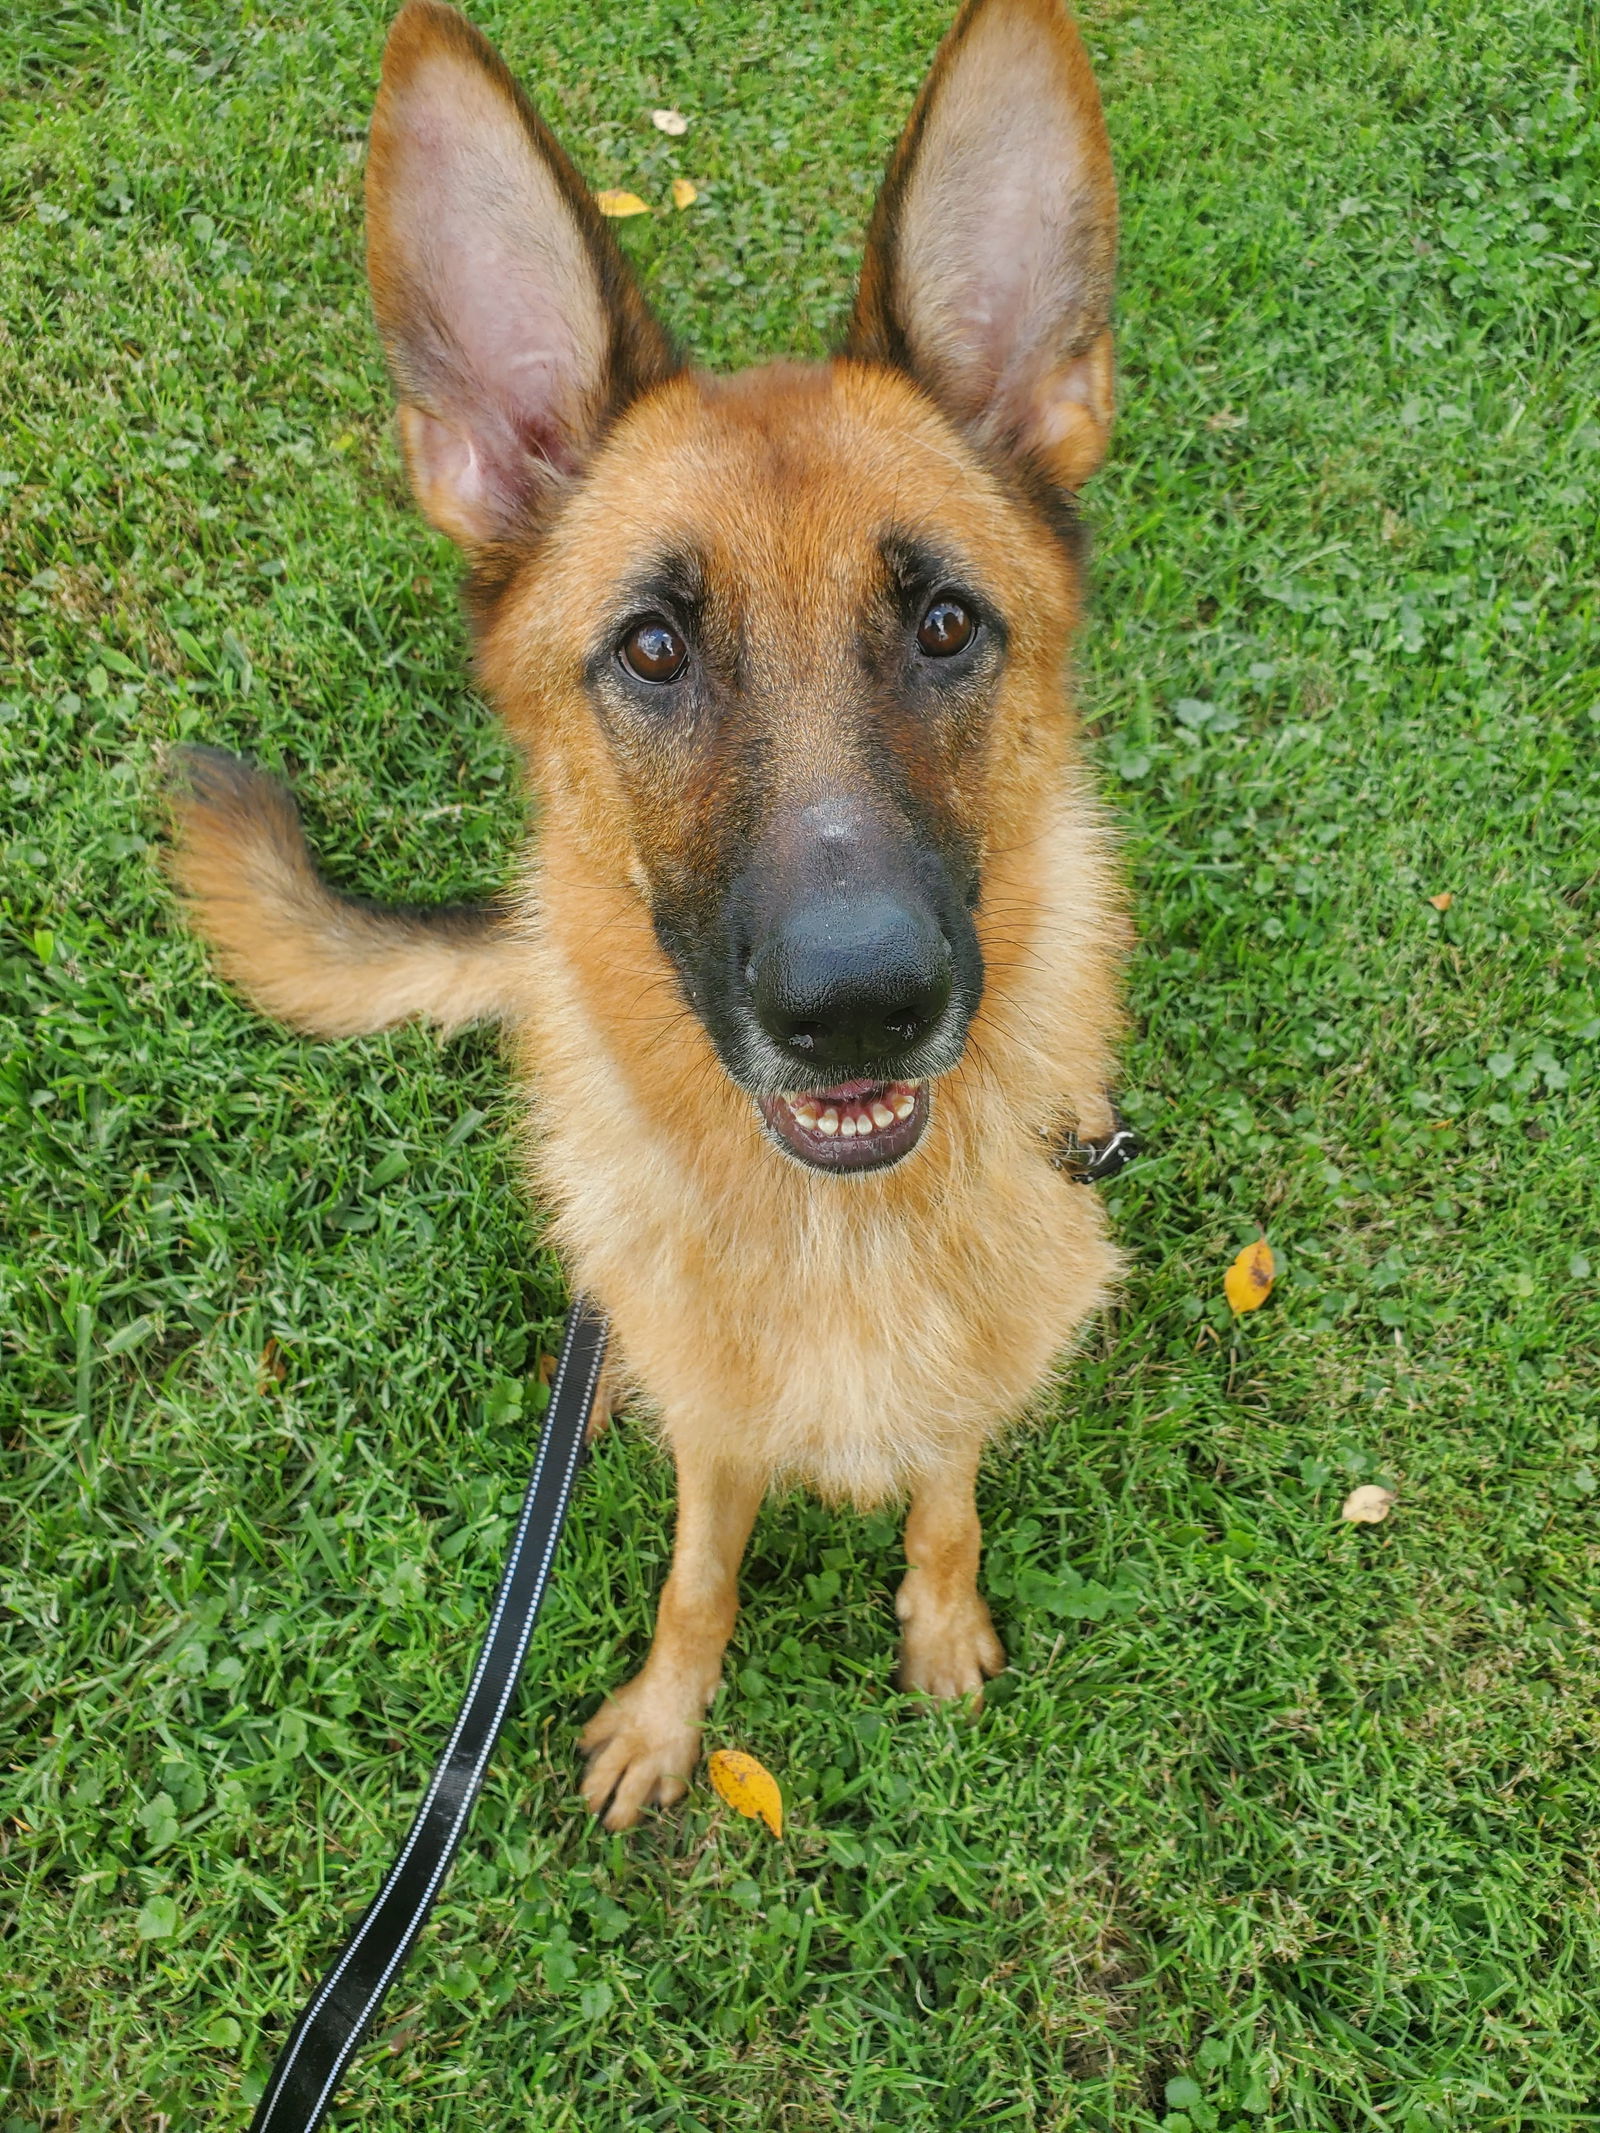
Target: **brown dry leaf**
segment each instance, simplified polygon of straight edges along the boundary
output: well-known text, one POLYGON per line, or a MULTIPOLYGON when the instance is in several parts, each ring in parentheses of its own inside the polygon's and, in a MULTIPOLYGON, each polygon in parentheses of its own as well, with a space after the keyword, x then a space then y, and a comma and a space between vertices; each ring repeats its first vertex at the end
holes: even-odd
POLYGON ((1428 898, 1430 905, 1441 913, 1446 912, 1451 908, 1453 901, 1453 894, 1449 892, 1441 892, 1428 898))
POLYGON ((1346 1497, 1340 1514, 1344 1520, 1355 1523, 1376 1524, 1385 1520, 1396 1499, 1393 1491, 1374 1484, 1367 1484, 1356 1488, 1346 1497))
POLYGON ((649 212, 648 203, 632 192, 621 190, 603 190, 595 195, 596 203, 602 214, 613 219, 625 218, 649 212))
POLYGON ((781 1837, 783 1812, 781 1792, 775 1779, 755 1758, 741 1751, 718 1749, 708 1757, 708 1772, 715 1790, 725 1803, 744 1816, 761 1818, 775 1837, 781 1837))
POLYGON ((258 1371, 258 1391, 265 1393, 272 1382, 283 1383, 287 1376, 287 1367, 275 1335, 268 1338, 259 1360, 258 1371))
POLYGON ((1237 1315, 1253 1311, 1266 1300, 1272 1288, 1275 1274, 1273 1254, 1264 1237, 1242 1249, 1228 1269, 1224 1281, 1225 1295, 1230 1306, 1237 1315))
POLYGON ((681 211, 693 205, 699 196, 697 187, 690 180, 680 177, 673 180, 671 191, 674 207, 681 211))
POLYGON ((538 1357, 536 1368, 536 1376, 538 1381, 548 1388, 553 1385, 558 1359, 553 1352, 541 1352, 538 1357))
POLYGON ((664 134, 674 137, 680 137, 687 133, 689 122, 685 115, 673 108, 652 109, 651 116, 653 125, 664 134))

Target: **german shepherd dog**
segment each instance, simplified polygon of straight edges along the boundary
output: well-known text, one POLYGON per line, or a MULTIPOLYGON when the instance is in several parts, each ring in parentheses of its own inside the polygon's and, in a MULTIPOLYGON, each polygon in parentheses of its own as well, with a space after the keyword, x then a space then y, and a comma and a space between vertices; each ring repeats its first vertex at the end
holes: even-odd
POLYGON ((503 908, 392 912, 344 897, 317 874, 286 791, 229 755, 191 751, 176 796, 176 877, 223 970, 272 1016, 332 1038, 411 1018, 503 1021, 526 1079, 531 1177, 571 1277, 610 1317, 619 1397, 637 1397, 676 1460, 677 1543, 647 1664, 587 1725, 585 1800, 615 1830, 683 1794, 736 1613, 739 1562, 764 1492, 787 1480, 860 1505, 907 1497, 900 1684, 939 1698, 972 1698, 1005 1661, 980 1590, 975 1478, 983 1448, 1035 1401, 1118 1267, 1098 1202, 1050 1165, 1053 1140, 1104 1134, 1126 933, 1113 854, 1080 768, 1065 668, 1084 572, 1076 493, 1102 460, 1112 419, 1115 191, 1105 127, 1087 55, 1061 0, 969 0, 946 37, 886 173, 842 350, 826 363, 773 362, 729 378, 690 368, 651 313, 580 176, 487 42, 439 0, 408 0, 388 36, 366 175, 370 281, 418 504, 464 550, 478 673, 527 760, 542 812, 518 887, 503 908))

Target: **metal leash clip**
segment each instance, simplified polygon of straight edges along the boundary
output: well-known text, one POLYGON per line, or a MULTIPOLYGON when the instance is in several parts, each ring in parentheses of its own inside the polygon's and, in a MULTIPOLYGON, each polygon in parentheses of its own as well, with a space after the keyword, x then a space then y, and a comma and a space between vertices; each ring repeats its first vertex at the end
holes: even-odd
POLYGON ((1049 1159, 1053 1167, 1065 1173, 1072 1182, 1089 1185, 1100 1184, 1116 1176, 1141 1154, 1139 1135, 1127 1123, 1113 1100, 1110 1105, 1114 1123, 1113 1130, 1107 1135, 1091 1140, 1082 1140, 1070 1131, 1054 1146, 1049 1159))

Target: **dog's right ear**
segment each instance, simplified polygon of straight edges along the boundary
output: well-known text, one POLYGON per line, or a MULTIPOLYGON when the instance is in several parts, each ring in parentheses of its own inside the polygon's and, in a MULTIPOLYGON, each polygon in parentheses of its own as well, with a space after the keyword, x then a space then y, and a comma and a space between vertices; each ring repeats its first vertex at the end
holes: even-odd
POLYGON ((577 471, 611 419, 633 396, 673 375, 679 366, 670 342, 646 304, 585 184, 486 40, 457 11, 434 0, 409 0, 390 29, 372 125, 366 188, 369 274, 375 310, 398 395, 402 436, 413 489, 429 521, 470 551, 526 533, 577 471))

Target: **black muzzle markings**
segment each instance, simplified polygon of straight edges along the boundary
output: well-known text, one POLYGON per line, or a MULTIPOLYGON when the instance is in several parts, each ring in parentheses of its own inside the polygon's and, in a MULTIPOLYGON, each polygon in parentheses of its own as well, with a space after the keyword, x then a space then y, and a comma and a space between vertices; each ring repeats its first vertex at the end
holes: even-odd
MULTIPOLYGON (((770 1136, 789 1157, 830 1174, 888 1168, 915 1149, 932 1118, 931 1082, 958 1065, 984 983, 973 917, 980 879, 954 789, 978 748, 1005 654, 1006 630, 995 603, 974 586, 960 559, 896 531, 877 542, 870 586, 834 670, 859 677, 842 703, 835 694, 809 714, 830 739, 826 776, 794 742, 798 714, 777 681, 750 687, 734 599, 720 594, 704 552, 685 547, 636 578, 597 634, 586 674, 611 745, 660 797, 636 821, 657 936, 731 1078, 752 1097, 770 1136)), ((795 645, 797 667, 816 660, 816 640, 795 645)))

